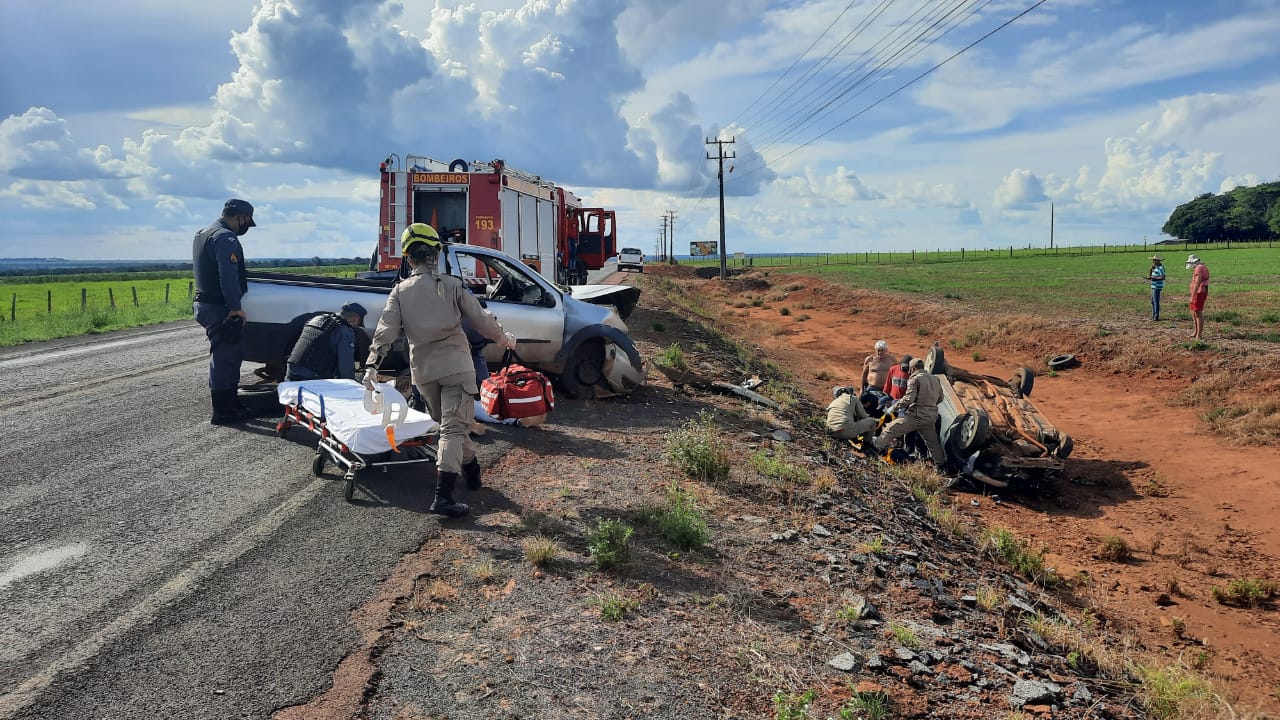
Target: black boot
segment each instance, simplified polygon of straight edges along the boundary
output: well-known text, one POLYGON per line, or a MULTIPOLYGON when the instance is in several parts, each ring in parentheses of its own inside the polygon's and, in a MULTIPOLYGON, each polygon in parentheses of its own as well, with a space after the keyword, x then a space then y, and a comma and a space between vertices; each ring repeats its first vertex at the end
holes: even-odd
POLYGON ((462 474, 465 479, 467 488, 472 491, 478 490, 482 487, 481 478, 481 468, 478 459, 474 458, 470 461, 462 466, 462 474))
POLYGON ((215 425, 233 425, 245 421, 249 416, 248 412, 238 405, 237 390, 211 390, 212 415, 209 423, 215 425))
POLYGON ((451 472, 438 472, 436 491, 434 500, 430 508, 430 512, 454 518, 469 515, 470 509, 468 505, 453 501, 452 494, 459 474, 451 472))

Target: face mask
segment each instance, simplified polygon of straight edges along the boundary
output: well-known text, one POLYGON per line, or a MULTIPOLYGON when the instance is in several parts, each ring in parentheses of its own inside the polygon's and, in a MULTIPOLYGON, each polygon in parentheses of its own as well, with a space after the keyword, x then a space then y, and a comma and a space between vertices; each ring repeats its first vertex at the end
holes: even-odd
POLYGON ((247 221, 242 220, 239 225, 239 227, 235 230, 235 234, 239 237, 245 235, 248 231, 250 226, 247 221))

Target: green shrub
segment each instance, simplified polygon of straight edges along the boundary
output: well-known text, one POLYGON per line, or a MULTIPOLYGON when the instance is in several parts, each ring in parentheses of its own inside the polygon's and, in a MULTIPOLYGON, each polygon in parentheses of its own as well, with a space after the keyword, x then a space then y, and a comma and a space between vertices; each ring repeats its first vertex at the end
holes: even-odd
POLYGON ((855 691, 852 698, 840 709, 839 720, 886 720, 891 717, 888 694, 876 691, 866 692, 859 692, 855 691))
POLYGON ((1105 539, 1099 549, 1098 554, 1099 558, 1108 561, 1120 563, 1128 562, 1132 558, 1132 553, 1130 548, 1125 540, 1116 536, 1110 536, 1105 539))
POLYGON ((667 457, 690 478, 700 480, 719 480, 727 477, 730 469, 730 459, 725 445, 719 437, 719 430, 712 414, 702 410, 698 416, 667 435, 667 457))
POLYGON ((787 316, 791 315, 791 311, 788 307, 784 307, 779 310, 780 315, 787 316))
POLYGON ((1018 572, 1033 580, 1048 583, 1057 582, 1056 574, 1044 567, 1044 552, 1032 550, 1029 542, 1016 538, 1009 529, 995 528, 983 532, 980 545, 987 554, 1005 563, 1018 572))
POLYGON ((661 535, 681 549, 687 550, 705 545, 709 537, 707 523, 693 496, 676 482, 672 482, 666 493, 666 503, 652 518, 653 525, 661 535))
POLYGON ((788 461, 782 454, 780 449, 776 455, 771 455, 766 451, 762 449, 753 454, 749 460, 749 464, 758 474, 767 479, 795 483, 807 482, 809 478, 808 474, 803 468, 788 461))
POLYGON ((818 694, 815 689, 809 689, 799 695, 778 691, 773 698, 775 710, 775 720, 807 720, 809 716, 809 709, 818 694))
POLYGON ((1255 608, 1262 604, 1275 598, 1280 589, 1280 583, 1265 580, 1251 579, 1234 579, 1229 582, 1226 587, 1212 586, 1212 594, 1219 603, 1241 607, 1255 608))
POLYGON ((626 563, 630 558, 630 540, 634 529, 619 520, 599 519, 595 528, 588 535, 588 546, 590 554, 598 569, 604 570, 626 563))
POLYGON ((653 322, 651 328, 652 326, 653 331, 658 332, 665 332, 666 329, 664 324, 660 322, 653 322))
POLYGON ((688 366, 685 359, 683 351, 679 343, 673 343, 663 350, 658 356, 657 361, 661 365, 678 370, 687 370, 688 366))
POLYGON ((612 594, 598 600, 602 619, 612 622, 620 621, 639 608, 640 603, 638 599, 618 594, 612 594))

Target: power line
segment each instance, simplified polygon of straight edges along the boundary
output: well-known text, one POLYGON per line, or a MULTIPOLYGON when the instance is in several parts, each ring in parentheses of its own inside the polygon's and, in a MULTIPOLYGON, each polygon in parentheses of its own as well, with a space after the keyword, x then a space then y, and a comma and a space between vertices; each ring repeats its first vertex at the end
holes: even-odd
MULTIPOLYGON (((1022 11, 941 61, 884 96, 828 129, 786 152, 774 158, 775 162, 793 154, 835 131, 918 82, 961 55, 1028 14, 1046 2, 1048 0, 1039 0, 1022 11)), ((739 175, 739 179, 758 172, 762 167, 757 167, 739 175)))

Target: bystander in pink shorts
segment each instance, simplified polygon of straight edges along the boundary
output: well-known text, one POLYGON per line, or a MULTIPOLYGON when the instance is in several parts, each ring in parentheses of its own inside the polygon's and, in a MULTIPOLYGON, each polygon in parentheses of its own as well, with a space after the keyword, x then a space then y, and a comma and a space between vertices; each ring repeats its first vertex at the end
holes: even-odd
POLYGON ((1203 311, 1208 295, 1208 291, 1207 291, 1197 293, 1191 297, 1190 304, 1190 311, 1197 312, 1203 311))

